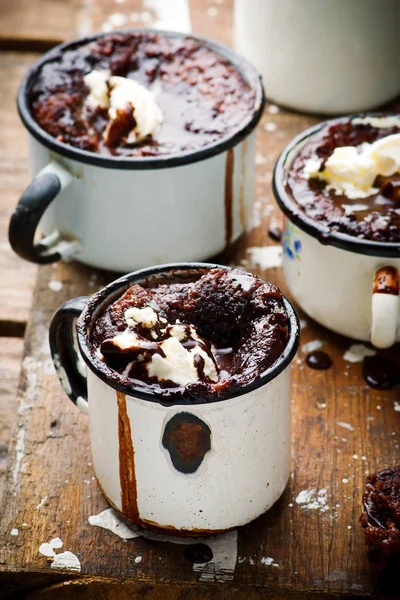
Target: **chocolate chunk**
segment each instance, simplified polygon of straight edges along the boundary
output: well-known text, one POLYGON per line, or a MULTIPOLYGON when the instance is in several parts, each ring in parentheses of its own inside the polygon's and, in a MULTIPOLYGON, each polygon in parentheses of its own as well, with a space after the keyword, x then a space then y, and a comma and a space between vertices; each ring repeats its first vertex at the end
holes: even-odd
POLYGON ((400 464, 368 476, 363 499, 364 511, 359 519, 364 530, 365 538, 371 560, 382 567, 387 565, 389 557, 400 552, 400 464))

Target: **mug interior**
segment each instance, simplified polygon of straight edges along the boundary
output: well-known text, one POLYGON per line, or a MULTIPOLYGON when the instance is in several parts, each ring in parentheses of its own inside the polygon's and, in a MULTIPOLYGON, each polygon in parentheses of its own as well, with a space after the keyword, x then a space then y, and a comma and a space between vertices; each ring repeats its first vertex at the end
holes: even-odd
POLYGON ((177 166, 195 162, 216 155, 236 145, 254 129, 262 116, 265 100, 264 91, 260 76, 257 70, 243 58, 225 46, 207 38, 198 35, 152 29, 148 28, 131 28, 122 30, 114 30, 113 34, 141 33, 158 34, 174 39, 192 39, 201 45, 205 46, 233 65, 250 87, 255 93, 254 107, 245 118, 239 126, 230 133, 200 149, 156 157, 140 157, 106 156, 80 149, 61 142, 42 129, 32 116, 29 105, 29 99, 31 88, 40 70, 44 64, 55 61, 65 50, 73 50, 110 34, 102 33, 83 37, 57 46, 48 52, 30 69, 20 85, 17 98, 17 106, 20 117, 25 126, 32 135, 45 146, 61 155, 84 163, 96 165, 107 168, 130 169, 152 169, 177 166))
POLYGON ((196 280, 210 270, 214 268, 232 269, 226 266, 208 263, 177 263, 148 268, 128 274, 116 280, 95 294, 90 298, 76 324, 78 345, 82 356, 89 369, 106 384, 127 395, 162 404, 165 403, 169 406, 191 404, 210 404, 214 402, 227 402, 231 399, 243 395, 264 385, 279 375, 290 363, 294 357, 299 343, 299 324, 297 315, 289 301, 283 295, 283 301, 289 320, 289 339, 282 353, 276 362, 263 372, 257 379, 245 386, 235 389, 223 400, 218 398, 212 399, 208 398, 206 402, 191 398, 175 397, 166 403, 160 395, 146 391, 141 387, 130 384, 123 383, 119 374, 99 359, 90 342, 91 331, 98 316, 113 302, 118 298, 133 284, 139 284, 148 287, 168 283, 187 283, 196 280))
POLYGON ((400 244, 393 242, 383 242, 361 239, 345 233, 332 231, 326 226, 313 220, 307 216, 295 201, 287 181, 287 175, 295 158, 310 139, 324 128, 334 124, 360 118, 371 117, 375 118, 393 116, 388 113, 365 113, 350 115, 325 121, 307 129, 295 138, 288 144, 279 157, 273 172, 273 191, 278 204, 282 211, 291 222, 323 244, 335 246, 344 250, 365 255, 392 258, 400 258, 400 244))

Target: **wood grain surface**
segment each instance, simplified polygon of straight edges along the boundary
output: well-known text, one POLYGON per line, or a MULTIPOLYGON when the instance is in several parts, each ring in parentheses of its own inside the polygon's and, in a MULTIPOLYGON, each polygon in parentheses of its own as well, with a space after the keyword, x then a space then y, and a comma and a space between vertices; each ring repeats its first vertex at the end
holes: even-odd
POLYGON ((13 253, 8 242, 8 228, 10 216, 22 192, 29 182, 27 137, 23 126, 17 114, 15 102, 16 95, 19 84, 26 71, 37 60, 38 55, 7 52, 1 54, 0 71, 0 199, 0 335, 22 335, 28 316, 32 298, 32 292, 37 270, 35 265, 23 261, 13 253))
POLYGON ((14 425, 17 401, 16 396, 20 372, 21 359, 24 343, 22 339, 0 337, 0 443, 0 501, 2 496, 9 444, 12 429, 14 425))
MULTIPOLYGON (((22 374, 18 392, 15 428, 0 519, 0 598, 70 599, 135 599, 236 600, 299 598, 306 600, 339 597, 378 598, 382 589, 368 563, 359 522, 362 489, 366 474, 399 461, 399 389, 383 392, 372 391, 361 378, 361 364, 348 365, 342 358, 351 340, 332 334, 307 318, 300 344, 319 339, 333 360, 333 367, 324 373, 308 369, 301 346, 292 368, 292 475, 283 497, 269 512, 241 530, 227 551, 235 555, 234 568, 221 574, 216 572, 207 579, 183 555, 184 545, 138 538, 126 542, 109 532, 89 525, 88 518, 108 507, 94 479, 90 454, 87 418, 67 399, 55 376, 49 356, 47 332, 52 314, 62 302, 77 295, 90 294, 115 277, 74 264, 40 267, 32 303, 23 304, 30 292, 25 281, 28 265, 9 255, 4 260, 5 269, 24 272, 22 278, 12 286, 4 280, 3 298, 15 293, 4 322, 24 322, 27 306, 32 305, 26 337, 22 374), (71 550, 80 558, 82 574, 51 570, 49 561, 39 553, 39 545, 56 537, 63 539, 63 550, 71 550), (53 292, 48 282, 56 280, 62 283, 61 291, 53 292)), ((257 151, 257 197, 248 231, 229 253, 217 259, 255 271, 286 290, 280 269, 264 269, 257 262, 258 250, 272 244, 267 228, 281 224, 281 217, 273 199, 270 184, 273 166, 280 152, 293 136, 319 119, 276 109, 268 105, 258 130, 257 151)), ((27 12, 15 20, 13 11, 7 8, 10 26, 3 26, 0 39, 11 38, 49 40, 68 37, 104 27, 112 14, 121 13, 133 24, 155 20, 154 11, 139 2, 108 2, 49 2, 40 19, 31 7, 38 7, 37 2, 27 3, 27 12), (53 16, 72 7, 74 20, 53 16)), ((7 222, 5 216, 27 181, 25 141, 9 97, 26 67, 36 58, 32 54, 2 54, 3 81, 11 81, 10 91, 2 84, 0 90, 6 101, 0 105, 0 117, 7 143, 0 150, 0 162, 6 201, 2 201, 0 227, 7 222)), ((229 42, 231 38, 231 1, 218 3, 198 0, 191 3, 193 30, 229 42)), ((400 586, 384 597, 399 597, 400 586)), ((7 357, 19 350, 7 348, 4 342, 7 357)), ((17 7, 23 6, 22 0, 14 0, 17 7)), ((387 354, 396 356, 396 347, 387 354)))
MULTIPOLYGON (((59 304, 70 297, 91 293, 114 276, 92 271, 76 264, 43 267, 39 274, 27 336, 27 346, 18 398, 19 411, 0 524, 0 567, 4 591, 39 588, 35 597, 51 598, 56 580, 78 579, 76 583, 56 588, 60 598, 72 597, 78 584, 84 597, 93 598, 101 588, 104 599, 116 597, 115 581, 124 579, 127 597, 158 598, 163 593, 172 598, 227 597, 228 591, 247 598, 263 597, 261 592, 283 597, 293 593, 317 598, 334 594, 372 597, 376 591, 365 551, 363 537, 358 521, 361 509, 362 486, 367 473, 398 461, 400 428, 396 405, 398 391, 379 392, 371 390, 361 378, 361 364, 348 365, 342 358, 351 341, 332 334, 308 320, 300 342, 320 339, 333 360, 333 368, 324 372, 313 371, 306 366, 301 348, 293 364, 292 383, 293 405, 293 462, 290 483, 282 498, 267 514, 238 532, 236 566, 222 586, 215 580, 205 583, 198 582, 200 575, 184 557, 180 545, 154 542, 139 538, 125 542, 108 532, 88 525, 88 518, 107 506, 96 484, 91 464, 86 416, 80 413, 65 396, 53 372, 49 358, 46 336, 49 320, 59 304), (82 576, 51 571, 48 562, 38 551, 40 544, 57 536, 62 538, 65 547, 78 555, 82 565, 82 576), (62 281, 62 291, 56 292, 49 290, 49 280, 62 281), (9 535, 13 527, 19 530, 19 536, 9 535), (301 504, 301 493, 309 499, 301 504), (142 556, 139 565, 134 559, 142 556)), ((280 269, 263 270, 251 260, 252 250, 272 243, 267 234, 269 223, 279 221, 270 188, 271 171, 277 156, 289 139, 316 119, 282 112, 272 115, 267 107, 258 135, 258 167, 257 200, 253 215, 254 225, 227 259, 232 264, 240 264, 285 288, 280 269)))
POLYGON ((44 51, 63 41, 73 35, 76 19, 76 7, 79 5, 72 0, 14 0, 0 2, 0 49, 6 49, 28 51, 44 51))
POLYGON ((195 25, 194 29, 196 33, 217 39, 225 43, 231 43, 232 0, 217 1, 211 0, 44 0, 13 0, 13 2, 0 2, 0 49, 26 51, 45 51, 60 43, 92 32, 140 26, 152 26, 168 29, 175 21, 177 29, 181 29, 180 15, 176 18, 175 12, 181 12, 181 6, 186 3, 190 8, 191 20, 195 25))

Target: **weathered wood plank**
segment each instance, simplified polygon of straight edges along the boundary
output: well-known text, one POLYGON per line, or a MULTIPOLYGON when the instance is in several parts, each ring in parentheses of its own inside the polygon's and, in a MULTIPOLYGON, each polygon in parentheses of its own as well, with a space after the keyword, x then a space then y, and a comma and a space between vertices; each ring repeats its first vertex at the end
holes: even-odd
MULTIPOLYGON (((71 264, 41 268, 28 331, 22 383, 19 392, 19 411, 0 524, 0 567, 4 583, 11 589, 32 589, 33 576, 40 583, 42 597, 48 597, 59 578, 38 551, 39 544, 60 535, 66 549, 71 549, 81 560, 83 575, 91 578, 92 588, 84 578, 79 585, 89 599, 101 588, 105 598, 116 597, 117 592, 109 578, 125 579, 127 590, 138 597, 158 598, 158 590, 152 586, 161 583, 172 597, 205 597, 224 598, 233 593, 239 597, 260 598, 270 593, 282 598, 295 594, 318 598, 335 594, 371 597, 375 594, 358 519, 361 508, 362 486, 367 473, 397 461, 400 424, 394 406, 399 391, 377 392, 367 387, 361 377, 361 364, 347 366, 342 357, 350 341, 332 334, 309 321, 302 334, 302 343, 319 338, 333 359, 334 367, 326 372, 311 371, 304 363, 304 354, 301 350, 293 366, 293 475, 282 499, 267 514, 238 532, 237 563, 224 587, 202 582, 182 554, 182 546, 136 538, 125 543, 109 532, 89 526, 88 517, 104 509, 106 504, 94 480, 89 451, 87 420, 65 397, 52 370, 46 345, 46 330, 52 314, 61 302, 73 296, 90 293, 113 276, 98 274, 94 283, 89 269, 71 264), (49 289, 48 282, 55 278, 63 282, 62 290, 56 293, 49 289), (9 536, 12 528, 19 528, 19 536, 9 536), (299 504, 301 492, 310 498, 299 504), (276 566, 268 565, 267 558, 273 558, 276 566)), ((267 233, 269 222, 279 219, 272 198, 269 181, 275 159, 288 140, 316 119, 284 112, 273 114, 267 109, 259 130, 258 149, 258 189, 254 220, 258 225, 248 232, 233 255, 225 257, 232 263, 246 262, 247 267, 284 287, 280 269, 263 269, 253 263, 248 249, 271 243, 267 233)), ((73 597, 74 584, 61 587, 62 598, 73 597)), ((66 574, 65 580, 77 576, 66 574)))
POLYGON ((3 3, 0 7, 0 49, 27 51, 44 51, 64 41, 96 31, 104 31, 126 27, 147 26, 155 26, 159 28, 169 28, 186 29, 187 19, 183 7, 187 6, 195 33, 218 39, 228 45, 231 41, 231 24, 232 0, 225 0, 221 2, 210 0, 168 0, 168 5, 162 0, 123 0, 119 2, 112 0, 97 0, 93 2, 82 0, 16 0, 12 3, 3 3))
POLYGON ((11 439, 11 432, 15 420, 16 406, 17 404, 16 395, 18 384, 24 343, 22 339, 0 337, 0 502, 2 496, 9 444, 11 439))
POLYGON ((0 144, 0 271, 2 275, 0 281, 0 334, 5 335, 22 335, 29 311, 36 272, 36 266, 22 260, 14 254, 9 245, 7 232, 11 213, 25 187, 29 183, 28 166, 28 155, 27 140, 24 128, 18 117, 15 104, 16 93, 21 80, 27 70, 37 59, 39 55, 8 52, 1 54, 0 67, 0 127, 1 133, 0 144))
MULTIPOLYGON (((314 339, 322 340, 335 365, 329 372, 311 371, 304 363, 304 354, 301 350, 293 366, 293 455, 292 478, 281 500, 264 516, 239 531, 237 545, 229 549, 238 554, 235 567, 222 586, 215 579, 205 583, 182 554, 182 545, 150 541, 139 537, 125 543, 111 533, 88 525, 88 517, 104 509, 106 504, 93 478, 86 418, 65 397, 53 372, 47 346, 47 328, 54 311, 65 299, 91 292, 114 277, 72 264, 41 268, 37 283, 27 335, 22 377, 18 395, 18 412, 0 522, 0 597, 19 591, 31 592, 28 598, 75 598, 78 592, 82 598, 147 598, 227 599, 235 595, 238 599, 289 598, 377 597, 377 590, 372 580, 358 521, 361 505, 362 486, 366 473, 397 462, 400 426, 394 404, 399 398, 398 389, 383 393, 368 389, 361 377, 361 364, 348 367, 342 355, 351 342, 309 322, 302 334, 302 344, 314 339), (82 575, 54 572, 38 550, 40 544, 57 536, 62 538, 65 547, 78 555, 82 565, 82 575), (59 292, 52 291, 47 284, 55 278, 64 284, 59 292), (301 491, 310 501, 299 503, 301 491), (11 530, 17 528, 18 536, 11 536, 11 530), (268 564, 271 557, 277 566, 268 564)), ((241 264, 284 287, 280 269, 265 269, 254 261, 255 254, 250 249, 261 248, 271 243, 267 233, 269 225, 281 222, 270 187, 272 169, 279 152, 296 133, 315 122, 315 118, 275 110, 268 106, 259 129, 257 156, 258 169, 257 200, 253 215, 253 225, 232 252, 223 257, 232 264, 241 264)), ((229 33, 218 20, 229 3, 203 5, 197 0, 191 3, 195 31, 229 42, 229 33)), ((108 15, 128 9, 128 3, 115 4, 95 3, 82 27, 97 27, 109 21, 108 15)))
POLYGON ((48 49, 70 37, 75 25, 75 12, 78 4, 71 0, 16 0, 12 2, 1 2, 0 7, 0 49, 4 49, 28 51, 42 51, 48 49))

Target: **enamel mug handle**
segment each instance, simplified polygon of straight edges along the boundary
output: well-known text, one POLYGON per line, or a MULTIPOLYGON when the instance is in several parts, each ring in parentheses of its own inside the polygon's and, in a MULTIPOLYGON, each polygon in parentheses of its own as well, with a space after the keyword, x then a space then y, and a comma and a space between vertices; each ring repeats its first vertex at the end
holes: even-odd
POLYGON ((389 266, 379 269, 375 274, 373 285, 372 306, 371 343, 378 348, 387 348, 393 345, 396 341, 397 327, 400 303, 399 288, 399 271, 394 267, 389 266))
POLYGON ((79 297, 68 301, 58 309, 53 318, 50 327, 49 334, 50 350, 55 369, 64 390, 73 403, 83 412, 88 413, 87 388, 87 380, 86 375, 81 367, 80 359, 75 348, 74 337, 74 328, 76 320, 80 315, 87 302, 88 297, 79 297))
POLYGON ((16 254, 28 261, 40 264, 45 264, 72 257, 80 248, 78 242, 65 240, 56 230, 36 244, 34 241, 36 230, 43 215, 48 207, 61 191, 67 188, 73 179, 72 175, 56 162, 49 162, 32 181, 22 195, 11 217, 9 228, 9 242, 16 254))

